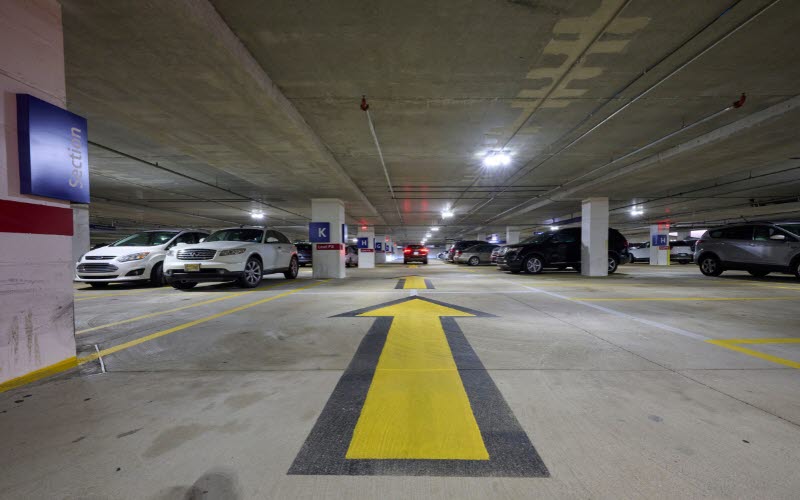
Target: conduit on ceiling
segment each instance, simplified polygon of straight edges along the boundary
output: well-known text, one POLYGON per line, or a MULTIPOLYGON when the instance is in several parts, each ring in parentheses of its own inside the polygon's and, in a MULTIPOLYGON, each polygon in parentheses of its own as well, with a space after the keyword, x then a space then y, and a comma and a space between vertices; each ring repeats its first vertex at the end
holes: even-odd
POLYGON ((399 207, 385 162, 382 151, 371 117, 369 110, 369 105, 364 94, 362 97, 360 108, 365 112, 371 134, 374 140, 386 181, 399 218, 400 224, 405 224, 399 207))

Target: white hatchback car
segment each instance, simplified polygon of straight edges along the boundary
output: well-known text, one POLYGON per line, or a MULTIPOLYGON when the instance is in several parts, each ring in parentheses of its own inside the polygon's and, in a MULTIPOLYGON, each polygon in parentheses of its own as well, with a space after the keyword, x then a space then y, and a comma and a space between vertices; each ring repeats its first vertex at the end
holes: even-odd
POLYGON ((163 262, 169 249, 179 244, 193 244, 208 236, 207 232, 198 230, 176 229, 174 230, 158 230, 141 232, 128 236, 108 245, 90 251, 83 255, 76 265, 76 281, 89 283, 94 288, 104 287, 113 282, 148 282, 156 287, 164 284, 163 273, 163 262))
POLYGON ((241 287, 252 288, 257 286, 265 274, 282 273, 288 279, 294 279, 298 276, 299 265, 296 247, 286 236, 279 232, 261 227, 237 227, 218 230, 206 238, 202 243, 191 245, 181 245, 169 251, 164 264, 164 271, 167 281, 176 289, 189 289, 194 287, 200 282, 221 282, 234 281, 241 287))

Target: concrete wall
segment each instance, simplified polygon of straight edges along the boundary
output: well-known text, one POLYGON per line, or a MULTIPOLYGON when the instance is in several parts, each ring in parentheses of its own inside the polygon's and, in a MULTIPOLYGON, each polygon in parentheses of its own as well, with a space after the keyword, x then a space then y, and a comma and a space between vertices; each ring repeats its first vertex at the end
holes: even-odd
POLYGON ((19 191, 19 177, 15 93, 27 93, 62 107, 66 107, 63 40, 60 4, 55 0, 0 0, 0 147, 0 277, 0 383, 75 357, 73 307, 73 265, 71 227, 66 230, 48 229, 57 219, 71 221, 70 203, 23 195, 19 191), (30 213, 27 209, 31 205, 19 205, 13 202, 32 204, 47 212, 48 216, 35 216, 37 220, 24 220, 30 213), (29 234, 26 227, 38 226, 34 234, 29 234), (62 214, 63 209, 67 218, 49 216, 62 214))

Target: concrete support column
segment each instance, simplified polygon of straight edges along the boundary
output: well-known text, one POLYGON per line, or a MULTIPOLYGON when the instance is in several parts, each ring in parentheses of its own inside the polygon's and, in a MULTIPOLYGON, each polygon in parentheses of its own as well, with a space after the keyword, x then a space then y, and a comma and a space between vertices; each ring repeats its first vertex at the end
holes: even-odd
POLYGON ((385 251, 385 247, 386 239, 385 235, 379 234, 375 234, 375 243, 374 247, 375 251, 375 264, 381 264, 386 262, 385 251))
POLYGON ((358 265, 359 269, 368 269, 375 268, 375 236, 373 227, 361 226, 357 235, 359 239, 367 238, 366 248, 359 248, 359 258, 358 265))
POLYGON ((507 226, 506 231, 506 244, 514 244, 519 243, 520 239, 520 228, 515 226, 507 226))
POLYGON ((670 225, 661 223, 650 226, 650 265, 669 265, 669 256, 670 252, 669 247, 669 237, 670 225))
POLYGON ((345 213, 344 204, 340 199, 322 198, 312 200, 312 223, 325 223, 329 225, 327 231, 327 243, 318 235, 309 235, 312 242, 312 258, 313 262, 312 275, 316 279, 327 278, 346 278, 345 270, 344 249, 346 242, 344 242, 343 227, 345 223, 345 213))
POLYGON ((581 274, 585 276, 608 276, 608 232, 609 210, 608 198, 590 198, 582 201, 581 254, 581 274))
POLYGON ((0 281, 5 292, 0 300, 0 384, 0 389, 7 389, 22 381, 18 378, 39 370, 68 368, 76 363, 73 309, 75 260, 73 256, 73 215, 69 202, 21 194, 16 94, 28 94, 61 108, 66 108, 64 51, 60 3, 56 0, 39 0, 34 2, 20 1, 0 1, 0 131, 0 271, 0 281))
POLYGON ((89 206, 77 204, 72 206, 73 224, 72 251, 73 262, 77 263, 84 254, 89 251, 90 247, 89 206))

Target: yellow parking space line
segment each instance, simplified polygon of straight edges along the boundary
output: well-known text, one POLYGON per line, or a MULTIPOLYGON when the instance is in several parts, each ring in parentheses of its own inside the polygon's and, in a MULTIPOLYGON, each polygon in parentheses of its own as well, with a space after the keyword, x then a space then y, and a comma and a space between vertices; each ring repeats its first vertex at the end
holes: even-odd
POLYGON ((427 288, 424 278, 416 276, 410 276, 405 279, 403 289, 423 289, 427 288))
POLYGON ((393 316, 393 320, 377 364, 370 387, 346 454, 346 459, 434 459, 489 460, 489 456, 441 323, 440 316, 454 316, 469 317, 474 315, 437 304, 419 300, 390 306, 359 314, 363 317, 393 316))
POLYGON ((81 365, 94 360, 99 357, 106 356, 167 335, 179 331, 251 308, 266 303, 279 299, 306 289, 312 288, 327 282, 331 280, 327 279, 306 286, 292 289, 274 296, 263 299, 230 309, 218 313, 185 323, 148 335, 102 350, 98 353, 93 353, 84 357, 79 358, 78 364, 81 365))
POLYGON ((160 287, 156 288, 146 288, 139 290, 135 290, 123 292, 115 292, 102 294, 90 295, 82 297, 78 297, 74 299, 76 302, 79 301, 101 298, 128 295, 138 294, 152 291, 161 288, 168 288, 166 287, 160 287))
POLYGON ((141 320, 159 316, 161 315, 188 309, 217 302, 254 293, 286 284, 285 282, 273 284, 254 290, 233 293, 212 299, 162 311, 155 312, 131 318, 76 331, 76 334, 82 334, 97 330, 141 320))
POLYGON ((707 340, 706 342, 758 358, 778 364, 796 369, 800 369, 800 363, 794 361, 764 353, 754 350, 742 347, 737 344, 767 344, 790 343, 800 343, 800 338, 767 338, 765 339, 738 339, 716 340, 707 340))
POLYGON ((777 296, 775 297, 647 297, 625 298, 581 298, 571 297, 570 300, 586 302, 609 302, 632 301, 758 301, 781 300, 800 300, 800 296, 777 296))

